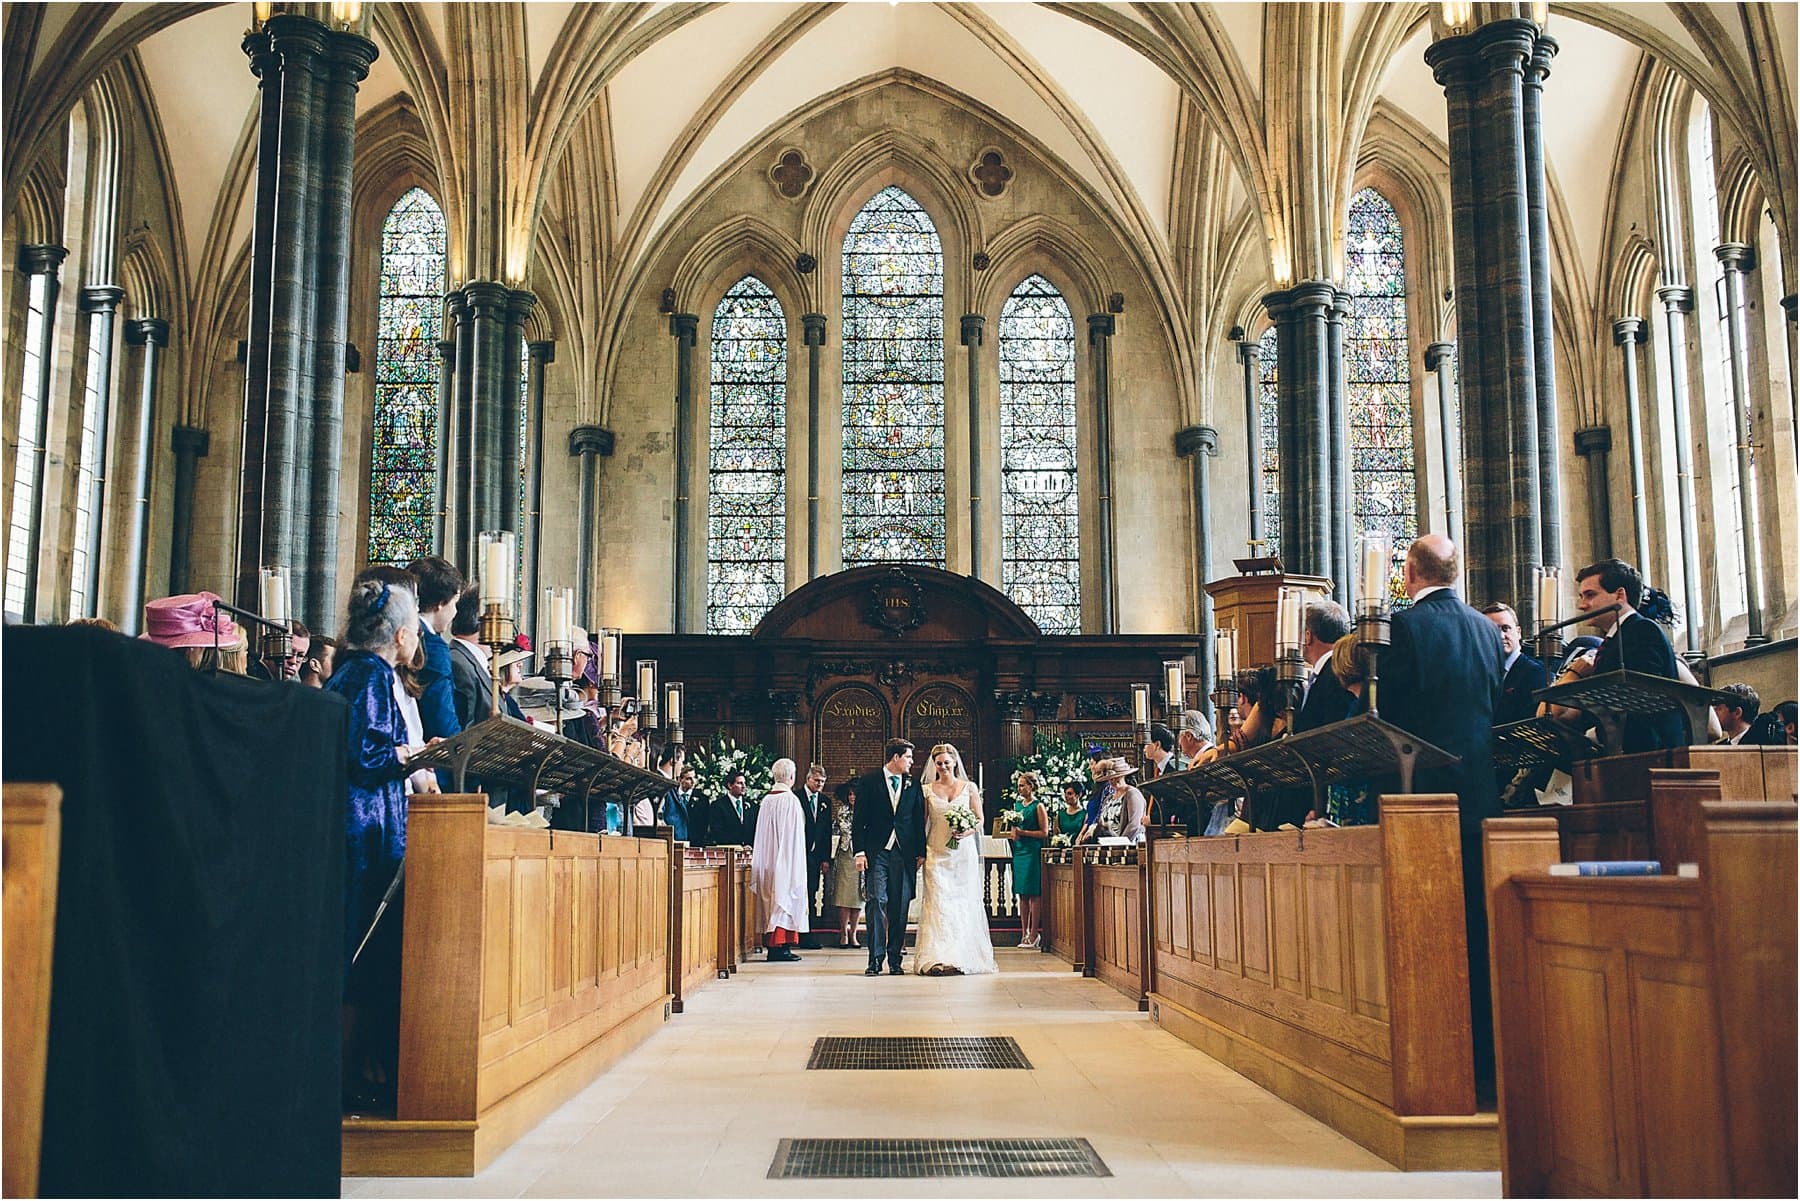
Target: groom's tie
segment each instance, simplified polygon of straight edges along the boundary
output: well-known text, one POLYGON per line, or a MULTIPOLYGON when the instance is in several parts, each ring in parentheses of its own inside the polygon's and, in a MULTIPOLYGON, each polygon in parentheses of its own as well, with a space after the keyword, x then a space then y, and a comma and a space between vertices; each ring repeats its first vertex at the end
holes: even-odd
MULTIPOLYGON (((887 777, 888 789, 890 793, 890 802, 896 818, 901 789, 901 776, 889 773, 887 777)), ((895 829, 890 833, 890 837, 886 845, 886 850, 893 850, 897 845, 897 822, 895 829)))

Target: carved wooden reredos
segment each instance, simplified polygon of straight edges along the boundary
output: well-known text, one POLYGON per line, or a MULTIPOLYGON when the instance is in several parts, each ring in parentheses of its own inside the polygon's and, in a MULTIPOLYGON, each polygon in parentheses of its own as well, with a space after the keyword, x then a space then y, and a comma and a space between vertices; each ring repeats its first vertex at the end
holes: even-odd
POLYGON ((740 740, 760 743, 801 763, 821 761, 835 783, 879 766, 883 742, 893 736, 908 737, 923 751, 939 741, 958 746, 971 774, 1000 772, 1006 760, 1029 751, 1036 728, 1074 733, 1136 756, 1129 706, 1129 685, 1138 681, 1160 687, 1162 661, 1194 654, 1193 638, 1183 635, 1045 636, 1016 604, 984 582, 932 567, 885 564, 861 567, 817 579, 788 595, 749 636, 631 635, 625 639, 625 660, 656 659, 662 679, 683 681, 687 699, 686 741, 693 746, 723 731, 740 740))

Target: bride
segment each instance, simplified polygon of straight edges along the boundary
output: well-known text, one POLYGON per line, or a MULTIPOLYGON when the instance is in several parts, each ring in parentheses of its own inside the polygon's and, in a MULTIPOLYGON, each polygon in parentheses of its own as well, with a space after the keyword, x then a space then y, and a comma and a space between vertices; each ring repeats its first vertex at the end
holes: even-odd
POLYGON ((923 869, 921 913, 915 949, 915 970, 922 975, 984 974, 997 972, 983 899, 983 862, 980 849, 983 814, 980 792, 968 778, 958 750, 951 744, 934 745, 922 778, 927 806, 926 857, 923 869), (977 816, 977 829, 963 836, 952 850, 946 811, 961 803, 977 816))

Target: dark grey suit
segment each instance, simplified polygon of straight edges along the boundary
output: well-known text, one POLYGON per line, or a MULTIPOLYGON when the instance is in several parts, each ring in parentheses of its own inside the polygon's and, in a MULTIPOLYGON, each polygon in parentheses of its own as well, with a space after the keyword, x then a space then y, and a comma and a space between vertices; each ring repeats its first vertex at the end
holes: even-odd
POLYGON ((904 776, 897 802, 891 797, 885 767, 861 778, 856 785, 857 800, 852 829, 854 850, 866 857, 867 924, 869 941, 869 968, 878 970, 885 956, 892 971, 900 969, 917 862, 925 855, 925 808, 922 790, 915 779, 904 776))

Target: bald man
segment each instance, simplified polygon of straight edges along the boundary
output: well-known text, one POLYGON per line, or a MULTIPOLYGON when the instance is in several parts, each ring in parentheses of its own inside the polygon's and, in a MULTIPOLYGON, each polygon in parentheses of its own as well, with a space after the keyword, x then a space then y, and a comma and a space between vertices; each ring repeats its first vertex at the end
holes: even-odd
POLYGON ((1465 911, 1478 1086, 1488 1089, 1493 1079, 1491 1010, 1487 966, 1488 946, 1480 826, 1483 819, 1501 814, 1493 764, 1492 723, 1505 678, 1505 649, 1495 624, 1460 598, 1454 589, 1459 574, 1457 548, 1446 536, 1435 534, 1418 538, 1407 551, 1402 580, 1413 605, 1392 618, 1392 646, 1380 659, 1379 716, 1461 759, 1454 767, 1418 771, 1413 782, 1414 793, 1454 793, 1458 798, 1463 865, 1465 911))

